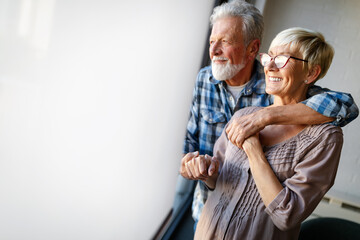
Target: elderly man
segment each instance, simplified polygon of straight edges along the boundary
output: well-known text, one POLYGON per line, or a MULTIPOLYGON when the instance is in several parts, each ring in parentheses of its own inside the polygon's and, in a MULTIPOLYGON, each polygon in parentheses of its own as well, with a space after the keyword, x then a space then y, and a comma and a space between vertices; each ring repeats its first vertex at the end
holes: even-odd
MULTIPOLYGON (((272 102, 272 97, 265 93, 265 85, 263 69, 256 59, 263 33, 263 18, 261 14, 254 6, 243 1, 231 1, 215 8, 211 17, 212 30, 210 38, 210 57, 212 61, 211 65, 200 70, 196 81, 183 150, 184 156, 181 161, 180 174, 187 179, 193 179, 191 171, 185 165, 193 158, 198 159, 195 163, 200 165, 201 173, 205 177, 212 174, 209 169, 212 159, 206 155, 213 155, 213 147, 215 142, 220 135, 226 124, 238 109, 249 106, 269 106, 272 102)), ((269 125, 274 124, 316 124, 333 121, 333 125, 344 126, 358 116, 358 109, 350 94, 334 92, 314 86, 309 90, 311 97, 300 103, 278 107, 266 108, 251 115, 236 119, 226 130, 230 140, 239 147, 242 147, 243 140, 269 125)), ((196 186, 192 208, 195 224, 199 219, 202 208, 207 198, 208 191, 201 181, 196 186)))

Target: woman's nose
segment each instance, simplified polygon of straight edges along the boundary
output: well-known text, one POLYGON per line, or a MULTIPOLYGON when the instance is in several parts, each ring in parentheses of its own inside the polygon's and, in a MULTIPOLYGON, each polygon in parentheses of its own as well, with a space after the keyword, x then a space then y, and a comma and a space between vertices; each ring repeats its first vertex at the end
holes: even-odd
POLYGON ((272 60, 266 65, 266 68, 268 68, 268 70, 273 70, 278 69, 275 63, 274 59, 270 59, 272 60))

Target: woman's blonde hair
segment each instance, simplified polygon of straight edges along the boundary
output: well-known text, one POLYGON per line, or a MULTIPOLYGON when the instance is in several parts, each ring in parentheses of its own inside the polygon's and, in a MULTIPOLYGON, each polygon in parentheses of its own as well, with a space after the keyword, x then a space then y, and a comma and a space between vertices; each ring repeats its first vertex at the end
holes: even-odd
POLYGON ((279 46, 288 45, 292 49, 298 50, 300 54, 302 54, 303 59, 308 61, 308 64, 304 63, 306 68, 307 69, 311 69, 314 65, 319 65, 321 69, 320 73, 316 80, 320 79, 325 76, 332 62, 334 54, 334 49, 330 44, 326 42, 324 36, 319 32, 313 31, 308 29, 297 27, 284 30, 278 34, 273 40, 270 45, 270 49, 274 47, 279 46))

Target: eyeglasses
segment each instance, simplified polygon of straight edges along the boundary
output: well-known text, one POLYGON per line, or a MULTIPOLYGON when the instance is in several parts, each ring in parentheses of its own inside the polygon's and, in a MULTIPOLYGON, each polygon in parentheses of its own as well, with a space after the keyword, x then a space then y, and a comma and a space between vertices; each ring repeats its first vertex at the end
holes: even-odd
POLYGON ((275 64, 278 69, 285 67, 285 66, 288 62, 290 58, 302 61, 307 62, 309 61, 305 60, 287 55, 278 55, 274 57, 272 57, 269 55, 265 53, 261 53, 259 54, 260 58, 260 62, 264 67, 268 65, 273 59, 275 64))

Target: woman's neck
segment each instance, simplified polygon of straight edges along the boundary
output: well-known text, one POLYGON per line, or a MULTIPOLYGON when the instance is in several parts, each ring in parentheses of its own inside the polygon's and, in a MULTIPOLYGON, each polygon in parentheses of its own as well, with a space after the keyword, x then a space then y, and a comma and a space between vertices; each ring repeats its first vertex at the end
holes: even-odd
POLYGON ((307 96, 308 86, 306 85, 307 86, 303 86, 294 92, 291 92, 286 95, 274 95, 274 106, 281 106, 285 105, 296 104, 305 100, 306 100, 307 96))
POLYGON ((306 95, 304 96, 290 97, 286 97, 274 96, 274 101, 273 105, 276 106, 280 106, 287 105, 296 104, 305 100, 306 100, 306 95))

